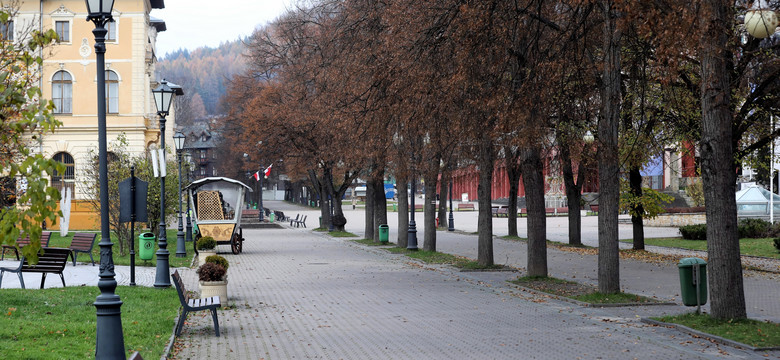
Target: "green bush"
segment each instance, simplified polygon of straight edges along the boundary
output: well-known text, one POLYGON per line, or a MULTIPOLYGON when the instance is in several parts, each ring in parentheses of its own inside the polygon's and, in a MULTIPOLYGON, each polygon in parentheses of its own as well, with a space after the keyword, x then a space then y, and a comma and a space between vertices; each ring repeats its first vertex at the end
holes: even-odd
POLYGON ((208 236, 204 236, 206 237, 203 237, 198 240, 196 245, 198 250, 211 250, 215 248, 217 244, 213 237, 208 236))
POLYGON ((211 255, 206 257, 205 262, 208 263, 212 263, 216 264, 221 265, 227 270, 229 268, 229 264, 227 260, 223 257, 218 255, 211 255))
POLYGON ((680 227, 679 230, 681 234, 684 239, 693 240, 706 240, 706 224, 698 224, 696 225, 688 225, 680 227))
POLYGON ((771 227, 772 224, 764 220, 755 218, 741 219, 738 224, 738 230, 739 238, 763 238, 767 232, 771 227))

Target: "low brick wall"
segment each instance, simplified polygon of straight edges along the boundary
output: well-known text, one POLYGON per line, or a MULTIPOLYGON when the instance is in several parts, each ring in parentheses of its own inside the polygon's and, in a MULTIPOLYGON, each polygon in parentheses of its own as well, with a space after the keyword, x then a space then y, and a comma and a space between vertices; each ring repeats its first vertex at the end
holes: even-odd
POLYGON ((653 219, 643 219, 643 225, 648 226, 668 227, 672 226, 675 227, 698 224, 706 224, 706 213, 679 213, 677 214, 662 214, 653 219))

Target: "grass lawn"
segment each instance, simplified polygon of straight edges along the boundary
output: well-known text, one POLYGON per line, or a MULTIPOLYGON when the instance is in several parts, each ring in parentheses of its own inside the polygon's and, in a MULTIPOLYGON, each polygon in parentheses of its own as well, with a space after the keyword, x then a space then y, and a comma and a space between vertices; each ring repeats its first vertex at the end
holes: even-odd
MULTIPOLYGON (((0 348, 4 359, 94 359, 96 335, 96 308, 92 305, 100 292, 97 287, 68 287, 38 290, 2 289, 0 304, 3 319, 0 328, 0 348)), ((128 356, 137 350, 146 359, 159 359, 171 334, 180 305, 175 288, 162 289, 139 287, 120 286, 115 290, 123 303, 121 310, 124 341, 128 356)))
MULTIPOLYGON (((193 247, 193 243, 187 243, 186 249, 187 253, 186 257, 179 258, 175 257, 177 240, 176 237, 177 229, 168 229, 166 233, 167 235, 167 248, 170 254, 169 259, 169 263, 171 267, 190 267, 194 253, 193 247)), ((129 249, 125 249, 126 254, 120 254, 119 244, 116 240, 115 235, 112 235, 113 249, 113 259, 115 265, 130 265, 130 260, 129 249)), ((53 231, 49 243, 49 247, 68 247, 70 244, 75 232, 69 232, 67 236, 61 237, 58 231, 53 231)), ((136 266, 148 266, 152 267, 156 266, 156 255, 153 255, 152 259, 148 261, 141 260, 139 252, 139 242, 138 238, 139 232, 135 232, 135 255, 136 266)), ((98 244, 101 237, 98 231, 92 253, 97 267, 100 260, 100 249, 98 244)), ((78 253, 77 262, 84 262, 89 263, 90 259, 89 255, 82 253, 78 253)), ((13 253, 6 253, 6 259, 10 254, 10 258, 15 259, 13 253)), ((157 246, 155 246, 155 253, 157 250, 157 246)))
POLYGON ((598 292, 596 287, 591 285, 552 277, 530 277, 526 276, 510 281, 512 283, 539 291, 580 301, 592 304, 612 304, 635 303, 649 303, 658 301, 645 297, 627 293, 623 293, 605 294, 598 292))
MULTIPOLYGON (((740 253, 743 255, 749 255, 767 257, 780 259, 780 253, 773 245, 773 239, 769 238, 753 239, 740 239, 740 253)), ((645 245, 682 248, 686 249, 707 251, 707 244, 706 240, 688 240, 680 238, 645 238, 645 245)), ((620 240, 623 242, 632 243, 632 240, 620 240)))
POLYGON ((474 270, 505 269, 503 265, 482 266, 477 261, 467 258, 445 253, 420 250, 412 251, 405 249, 394 247, 384 249, 393 253, 403 254, 411 258, 417 259, 430 264, 449 264, 461 269, 474 270))
POLYGON ((683 325, 702 332, 722 337, 755 347, 773 347, 780 346, 780 324, 759 321, 747 319, 743 320, 716 320, 706 314, 690 313, 676 316, 656 317, 651 319, 659 321, 683 325))
POLYGON ((328 236, 329 235, 333 237, 357 237, 357 235, 349 232, 343 231, 334 231, 332 232, 328 232, 328 236))
POLYGON ((361 239, 359 240, 352 240, 355 242, 363 245, 370 246, 388 246, 390 245, 393 246, 397 244, 390 242, 381 243, 383 242, 377 242, 372 239, 361 239))

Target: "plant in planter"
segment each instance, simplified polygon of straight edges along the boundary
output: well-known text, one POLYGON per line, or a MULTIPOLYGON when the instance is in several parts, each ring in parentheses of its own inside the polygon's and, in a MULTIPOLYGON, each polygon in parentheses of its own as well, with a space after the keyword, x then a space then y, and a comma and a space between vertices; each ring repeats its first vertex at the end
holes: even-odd
POLYGON ((206 236, 199 239, 196 244, 196 248, 198 251, 198 260, 199 264, 204 264, 207 257, 209 256, 216 255, 216 240, 210 236, 206 236))
MULTIPOLYGON (((227 272, 224 266, 213 262, 206 262, 196 270, 199 277, 200 298, 205 298, 213 296, 220 296, 220 301, 226 303, 228 298, 227 293, 227 272)), ((223 259, 221 256, 217 256, 223 259)))
POLYGON ((212 255, 207 257, 206 256, 205 263, 212 263, 217 264, 223 266, 226 271, 229 267, 229 264, 227 260, 223 257, 218 255, 212 255))

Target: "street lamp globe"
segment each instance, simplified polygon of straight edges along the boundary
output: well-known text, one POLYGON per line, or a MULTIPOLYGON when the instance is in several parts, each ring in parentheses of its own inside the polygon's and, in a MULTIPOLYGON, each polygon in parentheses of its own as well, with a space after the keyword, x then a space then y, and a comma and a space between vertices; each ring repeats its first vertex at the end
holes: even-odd
POLYGON ((583 137, 584 142, 588 144, 591 144, 595 140, 594 136, 590 130, 588 130, 583 137))
POLYGON ((111 16, 114 0, 85 0, 88 12, 87 20, 95 19, 106 18, 111 16))
POLYGON ((161 116, 167 116, 171 105, 175 90, 168 86, 168 82, 166 80, 162 80, 160 84, 156 89, 152 90, 154 96, 155 104, 157 112, 161 116))
POLYGON ((746 13, 744 25, 749 34, 756 38, 762 39, 771 36, 775 31, 778 25, 778 18, 775 12, 770 9, 765 1, 759 0, 754 4, 753 8, 746 13))
POLYGON ((177 152, 183 150, 184 146, 185 137, 183 133, 179 132, 177 132, 173 137, 175 148, 177 152))

